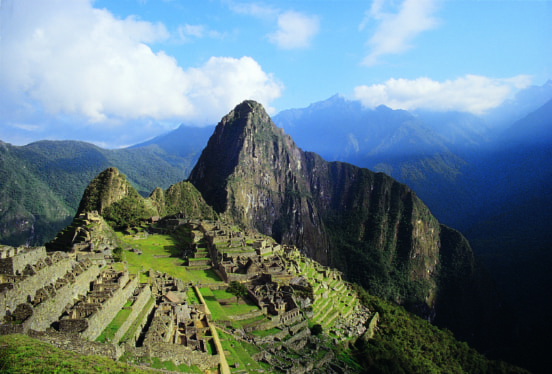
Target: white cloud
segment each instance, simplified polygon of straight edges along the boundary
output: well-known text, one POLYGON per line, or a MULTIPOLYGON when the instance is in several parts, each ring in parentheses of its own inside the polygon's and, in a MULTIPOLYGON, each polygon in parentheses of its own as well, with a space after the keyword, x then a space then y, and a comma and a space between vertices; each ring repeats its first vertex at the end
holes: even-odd
POLYGON ((472 75, 468 75, 454 80, 449 80, 442 82, 435 81, 425 77, 412 80, 402 79, 391 79, 382 84, 355 87, 354 96, 366 107, 373 108, 381 105, 385 105, 393 109, 426 109, 438 111, 454 111, 469 112, 475 114, 481 114, 488 110, 498 106, 515 91, 529 86, 531 82, 530 76, 520 75, 512 78, 498 79, 472 75))
POLYGON ((373 20, 379 22, 376 30, 367 43, 371 50, 369 54, 363 59, 363 64, 370 66, 378 63, 381 56, 391 54, 397 54, 402 53, 411 48, 410 42, 421 32, 435 28, 438 24, 438 20, 433 15, 437 9, 436 4, 439 0, 404 0, 400 6, 398 12, 394 13, 384 12, 383 8, 386 4, 385 0, 374 0, 371 7, 359 27, 362 31, 373 20))
POLYGON ((249 15, 260 18, 264 18, 266 19, 275 17, 279 13, 278 9, 273 7, 257 3, 241 3, 229 0, 231 1, 226 1, 226 2, 231 10, 236 13, 240 14, 249 15))
POLYGON ((218 121, 222 116, 240 102, 247 99, 252 99, 262 103, 267 107, 267 111, 274 111, 267 105, 273 100, 280 96, 283 87, 271 74, 266 74, 255 60, 247 56, 240 59, 225 57, 211 57, 206 64, 199 68, 193 68, 186 71, 188 79, 194 89, 188 96, 190 102, 194 109, 193 118, 205 123, 218 121), (216 113, 216 121, 213 121, 213 113, 216 113))
POLYGON ((309 46, 312 40, 319 30, 319 21, 317 16, 309 16, 293 11, 289 11, 278 15, 278 30, 274 33, 267 35, 270 41, 283 49, 291 49, 304 48, 309 46))
POLYGON ((287 11, 283 12, 277 8, 257 3, 239 3, 230 0, 226 3, 232 11, 239 14, 249 15, 267 21, 277 21, 277 30, 267 35, 268 40, 282 49, 299 49, 308 47, 319 31, 319 18, 314 15, 308 15, 294 11, 287 11))
MULTIPOLYGON (((119 124, 123 126, 129 120, 144 118, 159 120, 170 119, 195 123, 215 123, 241 100, 253 98, 267 106, 281 94, 282 86, 273 76, 264 72, 259 64, 250 57, 235 58, 213 57, 202 66, 183 69, 174 58, 161 51, 155 53, 149 45, 168 40, 169 34, 163 24, 141 21, 133 17, 118 19, 106 10, 92 8, 92 0, 3 0, 0 22, 2 26, 1 47, 0 95, 2 100, 11 100, 13 105, 4 102, 0 109, 4 118, 11 117, 14 123, 21 123, 20 118, 36 118, 38 112, 59 116, 83 116, 91 123, 108 128, 119 124), (13 107, 19 113, 7 113, 13 107), (29 110, 27 117, 22 112, 29 110)), ((207 32, 203 27, 187 25, 181 31, 197 38, 207 32)), ((79 124, 69 124, 76 130, 79 124)), ((43 120, 44 126, 53 122, 43 120)))

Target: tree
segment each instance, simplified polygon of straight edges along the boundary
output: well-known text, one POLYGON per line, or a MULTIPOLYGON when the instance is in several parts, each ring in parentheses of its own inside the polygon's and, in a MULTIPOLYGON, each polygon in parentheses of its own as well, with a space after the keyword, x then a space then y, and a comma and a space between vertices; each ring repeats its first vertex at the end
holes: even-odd
POLYGON ((311 329, 311 335, 320 335, 323 331, 323 329, 321 325, 319 324, 315 324, 311 329))
POLYGON ((236 297, 236 302, 239 303, 239 298, 242 298, 245 302, 245 296, 247 296, 247 289, 245 285, 236 281, 231 281, 229 285, 229 287, 227 287, 226 292, 233 293, 236 297))
POLYGON ((112 255, 115 262, 122 262, 124 258, 124 254, 123 250, 124 249, 119 246, 113 250, 112 255))

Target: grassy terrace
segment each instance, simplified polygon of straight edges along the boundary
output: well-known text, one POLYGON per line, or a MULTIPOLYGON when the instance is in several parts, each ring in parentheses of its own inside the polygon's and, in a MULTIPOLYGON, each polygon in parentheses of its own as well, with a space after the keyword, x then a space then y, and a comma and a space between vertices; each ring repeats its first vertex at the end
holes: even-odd
POLYGON ((238 362, 240 369, 245 370, 249 372, 256 371, 263 368, 258 363, 250 357, 261 350, 254 345, 236 340, 233 336, 218 330, 219 335, 223 349, 225 353, 228 364, 232 367, 238 362))
POLYGON ((136 331, 139 326, 141 322, 145 317, 149 309, 155 301, 153 298, 150 298, 138 316, 121 339, 120 343, 124 343, 127 341, 132 337, 135 335, 136 331))
POLYGON ((337 318, 341 316, 346 318, 352 314, 355 304, 358 304, 358 299, 350 297, 348 289, 344 282, 336 279, 324 277, 310 261, 299 260, 298 264, 300 268, 300 273, 305 275, 312 280, 316 280, 313 284, 313 293, 315 297, 313 304, 313 311, 314 315, 311 322, 320 324, 326 329, 332 326, 337 318), (328 294, 328 298, 323 298, 322 295, 325 291, 328 294), (327 288, 322 287, 322 282, 327 283, 327 288))
POLYGON ((121 326, 127 319, 130 314, 131 314, 132 310, 130 309, 121 309, 110 323, 104 330, 97 338, 96 341, 103 343, 111 341, 121 326))
POLYGON ((206 287, 202 287, 200 291, 211 313, 214 320, 230 320, 229 316, 234 316, 243 314, 258 310, 258 307, 247 298, 245 301, 240 298, 236 303, 236 297, 232 294, 222 291, 215 290, 213 291, 206 287), (218 300, 224 300, 228 302, 222 304, 218 300))
POLYGON ((125 258, 128 263, 128 268, 131 273, 141 273, 151 268, 155 269, 181 279, 186 283, 190 282, 213 283, 221 281, 214 271, 210 270, 189 270, 183 265, 184 261, 181 257, 183 239, 174 237, 169 235, 150 235, 144 239, 134 239, 130 236, 125 236, 119 233, 119 237, 129 246, 140 249, 142 254, 125 251, 125 258))

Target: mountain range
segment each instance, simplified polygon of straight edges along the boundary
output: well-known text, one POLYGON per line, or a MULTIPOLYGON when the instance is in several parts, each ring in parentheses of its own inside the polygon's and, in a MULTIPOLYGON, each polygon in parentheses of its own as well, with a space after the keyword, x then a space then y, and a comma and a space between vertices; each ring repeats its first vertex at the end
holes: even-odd
POLYGON ((181 126, 170 135, 164 135, 141 144, 125 149, 107 150, 88 143, 75 141, 42 141, 23 146, 15 146, 0 141, 0 243, 11 245, 39 245, 51 240, 62 229, 70 223, 76 212, 84 190, 93 178, 108 167, 117 167, 125 174, 139 193, 147 197, 155 187, 166 188, 173 184, 186 178, 196 161, 212 130, 208 128, 197 128, 181 126))
MULTIPOLYGON (((552 263, 548 250, 552 242, 548 227, 552 220, 550 187, 552 180, 550 166, 552 81, 523 91, 503 107, 481 117, 468 114, 393 110, 382 106, 371 110, 337 96, 305 108, 281 112, 272 120, 289 134, 266 125, 270 121, 262 115, 257 129, 227 144, 218 127, 194 169, 190 172, 214 127, 199 129, 182 126, 173 132, 128 149, 107 150, 82 142, 39 142, 20 147, 0 142, 0 242, 13 245, 45 243, 69 223, 77 211, 80 197, 93 177, 110 166, 118 167, 142 196, 147 196, 156 187, 166 188, 190 176, 190 180, 219 214, 244 225, 251 225, 283 242, 296 243, 308 254, 322 262, 347 269, 352 279, 362 282, 373 292, 391 295, 400 287, 405 268, 394 258, 419 256, 422 252, 394 252, 380 246, 380 252, 363 257, 354 252, 370 253, 372 245, 378 248, 377 236, 396 235, 400 240, 413 241, 389 224, 394 220, 401 226, 415 211, 420 197, 429 208, 422 208, 422 216, 434 216, 440 221, 465 233, 482 263, 496 280, 506 302, 515 306, 521 316, 532 314, 533 318, 517 318, 512 327, 519 342, 518 361, 542 357, 543 343, 551 329, 546 317, 551 303, 541 298, 551 280, 547 270, 552 263), (386 222, 379 217, 387 209, 397 209, 400 213, 386 222), (370 284, 364 273, 387 274, 370 284), (353 248, 354 259, 338 251, 336 247, 353 248), (394 208, 391 203, 397 195, 409 197, 394 208), (403 186, 378 172, 384 172, 410 187, 403 186), (361 206, 354 215, 343 207, 361 206), (367 191, 372 192, 361 198, 351 191, 367 191), (340 183, 321 183, 329 177, 340 183), (375 173, 354 167, 350 164, 372 169, 375 173), (379 230, 365 231, 375 223, 379 230), (331 200, 333 195, 342 196, 340 201, 331 200), (277 168, 284 167, 285 173, 276 173, 277 168), (298 147, 321 154, 302 152, 298 147), (328 164, 323 159, 339 161, 328 164), (246 161, 243 154, 253 155, 246 161)), ((440 281, 421 275, 418 289, 402 289, 398 301, 425 316, 431 316, 431 308, 422 310, 419 295, 440 281)), ((462 243, 456 231, 437 224, 424 227, 438 229, 442 242, 462 243)), ((488 275, 477 270, 472 289, 488 275)), ((493 293, 493 288, 486 286, 475 294, 479 297, 493 293)), ((479 264, 470 261, 464 262, 473 271, 479 264)), ((462 315, 465 311, 452 304, 451 309, 462 315)), ((412 261, 406 272, 417 273, 412 261)), ((472 324, 463 332, 472 333, 477 327, 472 324)), ((226 118, 226 123, 240 123, 237 119, 226 118)), ((480 324, 489 319, 476 316, 480 324)), ((434 261, 429 252, 423 255, 434 261)))
POLYGON ((153 218, 177 213, 186 217, 208 217, 221 220, 247 231, 255 231, 271 236, 280 243, 295 246, 304 254, 320 263, 339 269, 348 280, 359 284, 371 294, 393 302, 420 316, 452 331, 460 338, 485 349, 492 347, 500 331, 501 312, 492 281, 480 266, 468 242, 458 231, 440 224, 411 189, 386 175, 341 162, 327 162, 318 155, 298 148, 291 137, 276 127, 262 106, 254 101, 244 101, 220 121, 187 180, 177 183, 165 190, 157 188, 145 199, 116 168, 109 168, 101 173, 86 187, 73 223, 47 244, 48 250, 69 250, 88 238, 101 236, 92 240, 93 248, 116 247, 116 236, 101 229, 85 234, 88 228, 82 226, 82 214, 95 211, 114 227, 127 230, 153 218))

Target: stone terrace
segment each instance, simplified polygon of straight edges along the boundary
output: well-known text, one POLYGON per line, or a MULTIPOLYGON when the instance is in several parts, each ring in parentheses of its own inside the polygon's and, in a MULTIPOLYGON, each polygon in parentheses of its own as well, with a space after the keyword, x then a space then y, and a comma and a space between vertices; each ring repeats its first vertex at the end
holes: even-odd
POLYGON ((65 333, 79 333, 84 339, 95 340, 120 310, 138 286, 138 278, 134 275, 129 275, 128 271, 117 271, 112 268, 106 267, 92 284, 92 290, 85 295, 81 296, 77 302, 70 308, 67 308, 59 322, 59 331, 65 333))
POLYGON ((354 292, 349 285, 342 281, 340 272, 321 265, 311 259, 301 256, 297 250, 289 249, 285 254, 290 271, 298 276, 305 275, 312 280, 311 286, 313 295, 311 320, 319 324, 333 335, 341 339, 353 336, 360 336, 366 329, 364 325, 371 315, 367 308, 361 305, 354 292))
POLYGON ((90 282, 98 276, 99 268, 88 261, 76 262, 72 260, 64 253, 56 252, 46 254, 44 247, 40 247, 19 251, 12 251, 12 256, 2 258, 2 268, 4 273, 0 275, 0 319, 7 323, 1 325, 0 332, 4 333, 15 332, 24 332, 29 329, 44 330, 49 327, 63 312, 66 306, 72 304, 74 299, 89 289, 90 282), (9 270, 12 274, 6 274, 9 270), (22 266, 23 270, 19 270, 22 266))

